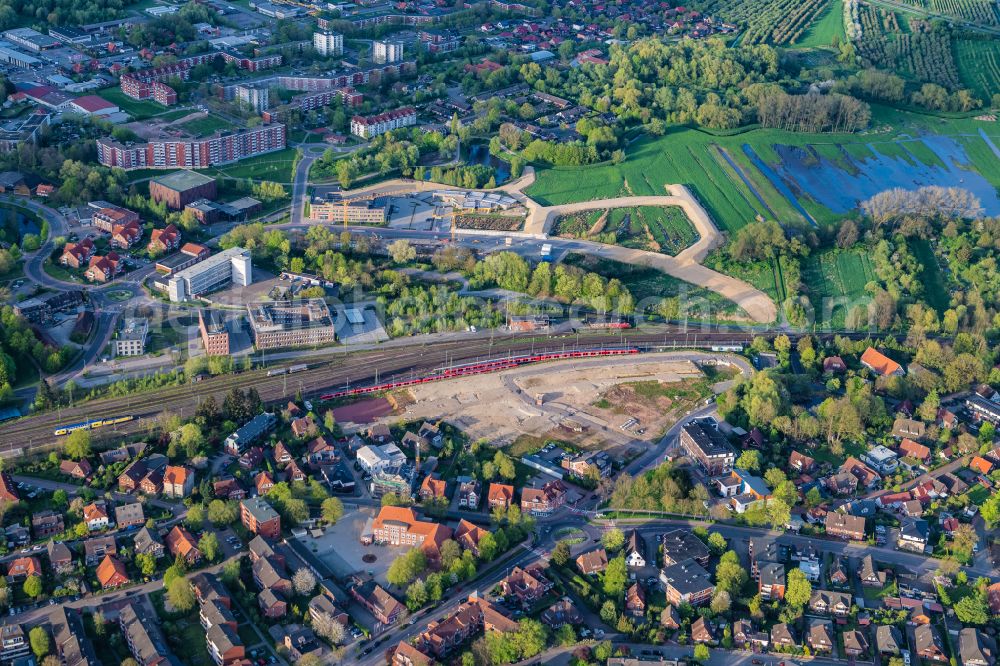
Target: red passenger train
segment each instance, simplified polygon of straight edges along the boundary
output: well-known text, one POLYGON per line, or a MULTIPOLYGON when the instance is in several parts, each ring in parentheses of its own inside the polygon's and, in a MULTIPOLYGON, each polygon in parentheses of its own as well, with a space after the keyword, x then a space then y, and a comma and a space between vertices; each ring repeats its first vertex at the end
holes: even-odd
POLYGON ((404 380, 382 383, 376 385, 343 390, 321 395, 319 399, 324 401, 347 397, 364 395, 436 381, 469 375, 483 374, 517 367, 533 363, 565 359, 627 355, 640 353, 637 348, 615 348, 617 349, 583 350, 530 354, 450 367, 431 375, 404 380))

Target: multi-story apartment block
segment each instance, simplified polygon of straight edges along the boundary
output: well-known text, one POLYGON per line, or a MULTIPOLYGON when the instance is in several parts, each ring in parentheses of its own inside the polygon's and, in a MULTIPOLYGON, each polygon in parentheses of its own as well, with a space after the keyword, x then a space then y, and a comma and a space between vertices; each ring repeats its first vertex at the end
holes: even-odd
POLYGON ((375 63, 382 64, 400 62, 403 58, 403 53, 404 47, 402 41, 386 40, 375 40, 372 45, 372 58, 375 63))
POLYGON ((199 169, 237 161, 249 157, 284 149, 286 145, 286 129, 284 124, 272 124, 201 139, 155 139, 144 143, 134 142, 121 142, 109 137, 97 139, 98 160, 102 165, 130 170, 145 168, 159 169, 178 168, 199 169))
POLYGON ((417 117, 416 110, 411 107, 405 107, 373 116, 354 116, 351 120, 351 133, 364 139, 368 139, 399 128, 415 125, 417 117))
POLYGON ((343 55, 343 34, 326 31, 318 31, 313 34, 313 43, 314 47, 319 54, 325 57, 331 57, 343 55))
POLYGON ((261 497, 242 500, 241 505, 241 522, 251 532, 272 540, 280 537, 281 528, 279 514, 261 497))
POLYGON ((372 524, 372 535, 374 542, 387 544, 395 546, 403 545, 416 546, 432 553, 436 552, 442 543, 452 537, 452 530, 446 526, 436 523, 419 520, 411 508, 405 507, 383 506, 372 524))
POLYGON ((334 202, 311 203, 308 219, 327 222, 334 224, 356 224, 385 225, 387 217, 386 205, 377 205, 373 202, 334 202))

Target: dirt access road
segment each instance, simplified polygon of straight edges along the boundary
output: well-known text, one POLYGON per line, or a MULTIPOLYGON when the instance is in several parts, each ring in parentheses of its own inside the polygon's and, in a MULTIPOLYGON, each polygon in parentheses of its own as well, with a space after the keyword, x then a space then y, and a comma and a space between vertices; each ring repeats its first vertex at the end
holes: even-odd
MULTIPOLYGON (((684 185, 667 185, 669 195, 621 197, 553 206, 542 206, 523 193, 535 180, 534 169, 527 167, 521 177, 492 190, 509 194, 528 210, 524 232, 508 234, 516 241, 518 236, 546 238, 556 219, 561 215, 598 209, 643 206, 677 206, 683 210, 699 234, 699 240, 675 256, 588 241, 569 241, 575 250, 628 264, 652 267, 676 278, 718 293, 738 305, 757 323, 773 323, 778 317, 778 307, 768 295, 748 283, 707 268, 701 264, 710 251, 724 243, 724 237, 703 207, 684 185)), ((463 189, 432 183, 398 179, 344 193, 346 199, 359 199, 377 195, 396 195, 438 189, 463 189)), ((476 230, 462 230, 463 235, 476 235, 476 230)), ((500 232, 481 232, 495 236, 500 232)))

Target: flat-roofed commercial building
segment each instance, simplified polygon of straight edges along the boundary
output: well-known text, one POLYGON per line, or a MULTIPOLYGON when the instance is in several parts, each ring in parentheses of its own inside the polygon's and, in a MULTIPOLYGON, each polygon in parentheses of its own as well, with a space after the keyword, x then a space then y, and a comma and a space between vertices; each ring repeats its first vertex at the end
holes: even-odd
POLYGON ((202 308, 199 312, 199 327, 202 339, 208 356, 224 356, 230 354, 230 343, 229 332, 221 315, 216 311, 202 308))
POLYGON ((171 276, 168 282, 168 292, 170 300, 174 302, 182 302, 199 295, 209 293, 229 285, 246 286, 252 284, 252 267, 250 251, 242 248, 230 248, 171 276))
POLYGON ((309 219, 327 222, 334 224, 361 224, 382 225, 386 224, 386 205, 375 205, 374 203, 364 202, 351 203, 347 202, 321 202, 310 205, 309 219))
POLYGON ((319 345, 334 342, 336 338, 334 320, 326 303, 321 299, 309 299, 309 301, 256 303, 247 305, 250 324, 257 349, 270 349, 309 345, 319 345))
POLYGON ((139 318, 130 318, 124 320, 122 327, 118 331, 113 343, 116 356, 138 356, 144 354, 148 335, 148 320, 139 318))
POLYGON ((723 475, 731 472, 735 461, 735 452, 723 434, 713 427, 694 422, 685 425, 682 429, 680 436, 680 443, 684 450, 702 466, 709 475, 723 475))

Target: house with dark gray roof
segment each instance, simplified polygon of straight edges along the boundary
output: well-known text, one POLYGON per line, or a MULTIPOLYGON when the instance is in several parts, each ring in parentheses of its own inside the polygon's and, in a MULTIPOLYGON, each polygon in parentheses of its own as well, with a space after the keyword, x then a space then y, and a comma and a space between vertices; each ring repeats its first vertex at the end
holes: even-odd
POLYGON ((707 566, 710 554, 709 550, 705 543, 689 529, 680 528, 664 533, 661 538, 665 565, 671 565, 686 559, 692 559, 703 566, 707 566))
POLYGON ((148 528, 144 526, 136 534, 134 540, 134 550, 135 554, 147 554, 156 558, 163 557, 165 550, 164 545, 156 534, 148 528))
POLYGON ((959 653, 961 666, 993 666, 997 659, 997 645, 995 640, 974 628, 966 627, 961 630, 959 636, 959 653))
POLYGON ((895 656, 900 654, 900 650, 903 643, 903 639, 899 629, 892 625, 878 625, 875 632, 876 648, 882 656, 895 656))
POLYGON ((931 624, 920 624, 915 627, 913 634, 915 653, 922 659, 941 662, 947 661, 947 657, 944 651, 941 637, 931 624))

